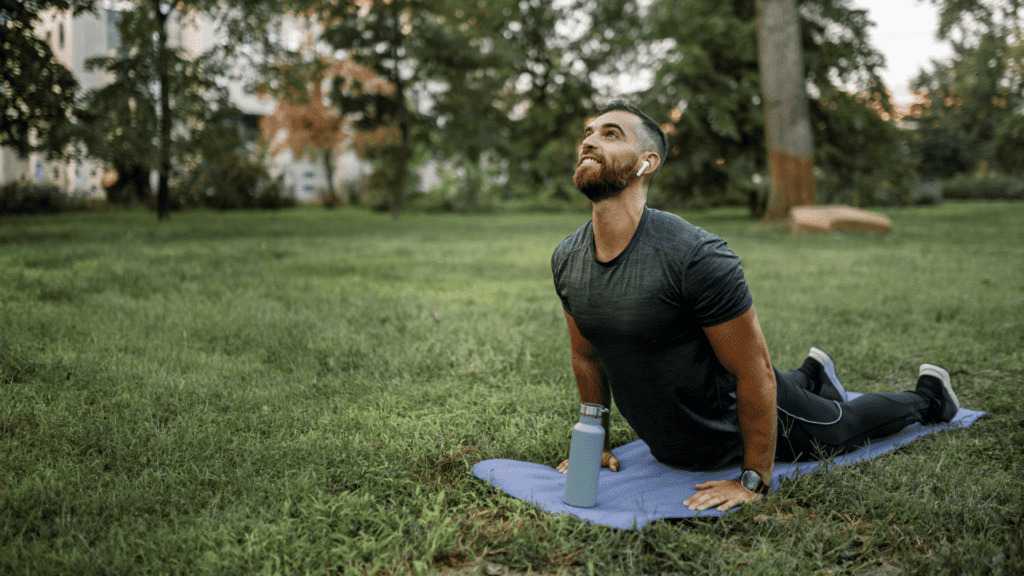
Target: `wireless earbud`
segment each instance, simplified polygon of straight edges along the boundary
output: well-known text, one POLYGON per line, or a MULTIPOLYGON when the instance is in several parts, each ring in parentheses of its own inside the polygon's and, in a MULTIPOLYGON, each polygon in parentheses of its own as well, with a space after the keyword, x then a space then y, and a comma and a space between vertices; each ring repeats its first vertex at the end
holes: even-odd
POLYGON ((637 177, 642 176, 643 172, 647 170, 650 165, 649 161, 645 160, 637 174, 637 177))

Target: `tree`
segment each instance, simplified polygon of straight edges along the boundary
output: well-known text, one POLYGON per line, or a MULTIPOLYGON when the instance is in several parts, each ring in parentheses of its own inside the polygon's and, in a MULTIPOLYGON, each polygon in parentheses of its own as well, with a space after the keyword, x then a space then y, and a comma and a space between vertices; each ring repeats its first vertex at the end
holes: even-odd
MULTIPOLYGON (((413 141, 427 142, 432 131, 428 117, 420 111, 420 94, 427 95, 434 81, 440 88, 448 83, 437 71, 464 68, 466 60, 489 57, 481 50, 463 50, 472 39, 461 26, 475 16, 479 7, 472 3, 467 8, 455 7, 460 3, 441 0, 397 0, 374 2, 364 0, 313 5, 324 28, 323 39, 335 49, 345 51, 351 59, 394 88, 389 92, 365 90, 362 81, 345 82, 336 80, 332 96, 342 114, 353 117, 355 126, 362 131, 394 126, 399 140, 392 150, 394 158, 392 170, 395 175, 390 209, 396 219, 403 211, 404 191, 413 141)), ((489 94, 477 93, 478 97, 487 102, 489 94)))
POLYGON ((583 121, 600 107, 600 102, 617 89, 599 87, 598 80, 603 77, 637 82, 640 71, 654 63, 649 44, 636 39, 648 37, 651 31, 635 1, 625 0, 598 2, 550 2, 530 0, 522 2, 505 2, 498 14, 500 21, 489 23, 484 29, 496 30, 495 41, 506 60, 508 83, 503 87, 500 108, 503 117, 511 121, 501 123, 499 155, 508 160, 512 177, 511 194, 547 197, 565 197, 569 196, 566 169, 574 164, 583 121))
POLYGON ((900 201, 910 193, 911 173, 908 167, 906 150, 900 131, 896 125, 891 95, 878 73, 885 64, 884 57, 869 43, 868 32, 873 25, 865 10, 853 8, 850 3, 810 0, 801 3, 803 50, 808 86, 808 100, 815 145, 815 163, 819 196, 825 202, 842 202, 856 205, 900 201))
MULTIPOLYGON (((158 193, 158 210, 161 219, 166 219, 170 201, 168 183, 173 158, 183 161, 191 149, 199 149, 200 135, 206 132, 193 129, 209 125, 212 117, 235 111, 227 99, 227 91, 214 80, 219 68, 209 54, 189 59, 178 51, 167 50, 161 73, 160 44, 153 42, 154 16, 149 5, 140 5, 137 10, 124 12, 119 22, 121 44, 115 56, 91 58, 86 69, 104 69, 114 77, 113 82, 86 94, 78 114, 80 127, 75 133, 91 155, 113 166, 120 176, 119 181, 110 192, 113 200, 148 199, 150 194, 149 173, 155 169, 160 170, 163 198, 158 193), (179 126, 176 140, 172 136, 170 126, 179 126)), ((230 153, 233 149, 210 147, 211 152, 230 153)))
POLYGON ((321 86, 322 78, 314 78, 308 95, 304 97, 305 103, 294 103, 286 99, 279 99, 272 114, 262 118, 260 122, 261 133, 264 140, 272 143, 270 153, 275 155, 287 149, 292 151, 293 157, 297 158, 307 153, 320 157, 324 167, 328 188, 323 199, 324 207, 332 207, 338 203, 333 181, 333 152, 345 142, 342 119, 324 105, 321 86), (276 135, 284 133, 284 140, 278 140, 276 135))
MULTIPOLYGON (((712 3, 695 0, 657 1, 650 7, 651 39, 662 55, 652 87, 639 95, 646 108, 667 111, 663 117, 669 132, 670 155, 656 184, 667 198, 701 205, 710 202, 743 202, 759 192, 755 178, 766 173, 765 125, 757 45, 757 5, 755 0, 728 0, 712 3)), ((838 129, 853 126, 851 115, 878 129, 892 108, 877 70, 885 63, 881 55, 867 41, 868 22, 865 11, 853 8, 847 0, 803 0, 797 5, 805 81, 816 168, 823 173, 841 173, 850 170, 849 159, 866 154, 862 146, 892 149, 897 133, 891 131, 886 141, 856 142, 838 129)), ((886 164, 868 167, 872 178, 889 178, 897 168, 886 164)))
MULTIPOLYGON (((173 132, 179 125, 183 134, 188 133, 187 124, 201 122, 205 114, 218 114, 227 104, 223 88, 217 84, 216 78, 229 70, 232 58, 240 54, 264 52, 273 48, 267 29, 279 18, 282 2, 247 0, 229 4, 214 0, 182 0, 167 3, 160 0, 135 0, 119 24, 123 46, 115 57, 98 60, 99 65, 115 75, 115 84, 92 96, 92 110, 85 111, 82 118, 88 121, 104 114, 115 120, 101 127, 102 136, 86 136, 87 141, 94 143, 104 138, 118 140, 121 136, 116 118, 120 118, 139 131, 132 136, 142 144, 134 159, 137 166, 155 167, 159 174, 157 197, 158 220, 168 220, 170 212, 170 181, 175 146, 173 132), (186 56, 181 49, 170 45, 168 31, 170 22, 176 21, 183 26, 194 25, 200 16, 208 17, 225 37, 219 46, 197 57, 186 56), (102 101, 104 97, 120 103, 105 105, 102 101)), ((97 146, 99 156, 113 147, 97 146)))
POLYGON ((48 43, 38 37, 35 30, 41 13, 48 9, 69 10, 76 14, 93 10, 94 0, 4 0, 0 5, 0 49, 3 73, 0 79, 0 145, 15 147, 19 152, 43 151, 54 157, 64 155, 71 138, 72 121, 69 112, 73 108, 78 84, 71 72, 56 60, 48 43))
POLYGON ((108 191, 108 200, 121 203, 137 200, 148 200, 150 193, 150 171, 155 169, 159 146, 153 137, 158 131, 157 98, 154 88, 156 77, 152 42, 140 42, 135 32, 140 29, 141 13, 125 12, 119 22, 121 43, 119 56, 92 58, 86 64, 86 70, 104 69, 115 78, 112 83, 85 93, 81 107, 76 112, 78 123, 75 138, 85 146, 89 155, 110 165, 118 174, 118 180, 108 191))
MULTIPOLYGON (((318 24, 307 18, 303 23, 307 37, 305 42, 283 62, 275 62, 267 79, 258 86, 261 93, 273 95, 278 100, 274 112, 260 120, 261 132, 264 140, 271 143, 270 153, 275 155, 285 150, 291 150, 295 158, 307 153, 321 158, 324 168, 328 187, 324 201, 325 207, 332 207, 340 201, 334 188, 334 156, 337 150, 348 141, 353 129, 350 123, 330 107, 323 89, 348 91, 357 83, 361 90, 374 94, 393 95, 394 86, 376 76, 368 69, 355 63, 349 58, 336 59, 331 54, 316 50, 318 24)), ((360 150, 366 142, 357 135, 356 144, 360 150)))
POLYGON ((912 120, 916 126, 913 146, 921 174, 927 178, 944 178, 957 172, 984 171, 998 165, 997 140, 1002 129, 1009 130, 1014 117, 1024 112, 1024 35, 1020 24, 1024 19, 1024 4, 1018 0, 933 0, 940 8, 939 36, 952 42, 955 57, 945 62, 932 62, 929 70, 922 70, 912 84, 921 99, 913 111, 912 120))

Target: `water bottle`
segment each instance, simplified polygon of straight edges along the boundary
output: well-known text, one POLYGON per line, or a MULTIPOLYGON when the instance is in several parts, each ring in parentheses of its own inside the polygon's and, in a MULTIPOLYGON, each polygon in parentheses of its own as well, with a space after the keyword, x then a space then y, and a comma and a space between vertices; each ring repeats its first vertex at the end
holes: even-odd
POLYGON ((605 431, 602 425, 602 415, 609 411, 599 404, 581 403, 579 421, 572 429, 565 496, 563 500, 566 504, 576 507, 594 507, 596 502, 598 479, 604 445, 605 431))

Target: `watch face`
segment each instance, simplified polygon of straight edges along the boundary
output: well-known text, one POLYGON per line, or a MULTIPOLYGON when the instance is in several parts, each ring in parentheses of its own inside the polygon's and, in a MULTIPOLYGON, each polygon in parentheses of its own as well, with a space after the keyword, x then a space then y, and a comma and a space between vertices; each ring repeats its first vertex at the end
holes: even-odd
POLYGON ((743 472, 740 479, 741 484, 748 489, 754 491, 758 491, 763 484, 763 481, 758 473, 752 470, 748 470, 743 472))

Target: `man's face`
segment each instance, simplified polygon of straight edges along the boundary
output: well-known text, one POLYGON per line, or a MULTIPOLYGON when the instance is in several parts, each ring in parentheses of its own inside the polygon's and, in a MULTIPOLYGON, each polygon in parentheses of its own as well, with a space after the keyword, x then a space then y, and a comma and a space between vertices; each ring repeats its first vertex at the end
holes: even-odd
POLYGON ((574 185, 593 202, 618 196, 636 176, 639 149, 636 129, 637 118, 626 111, 611 111, 597 118, 587 126, 584 139, 580 147, 577 166, 573 179, 574 185))

